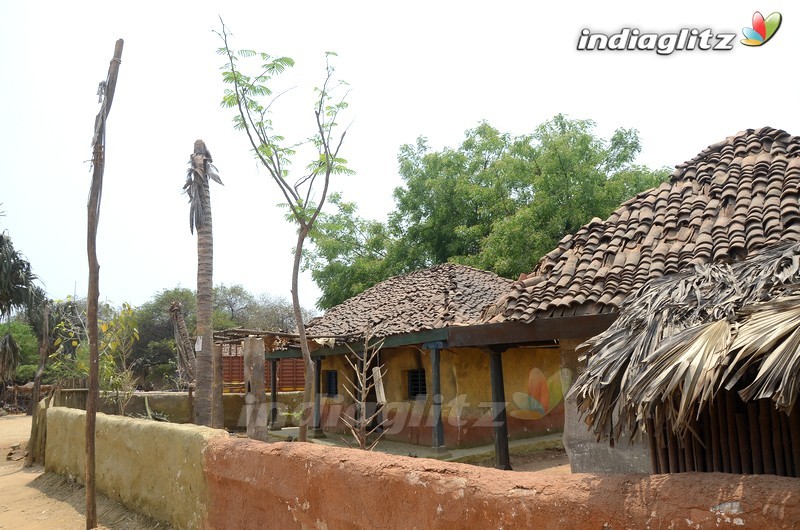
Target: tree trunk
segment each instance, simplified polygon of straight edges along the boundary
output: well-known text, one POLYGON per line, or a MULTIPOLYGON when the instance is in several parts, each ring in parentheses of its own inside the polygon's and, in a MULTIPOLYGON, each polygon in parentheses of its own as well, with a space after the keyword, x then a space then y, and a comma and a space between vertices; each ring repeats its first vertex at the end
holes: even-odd
POLYGON ((86 529, 97 528, 95 468, 95 435, 96 417, 99 388, 99 347, 98 340, 99 266, 96 249, 96 244, 104 170, 105 144, 105 125, 114 95, 123 46, 123 40, 119 39, 116 43, 106 82, 101 85, 102 107, 96 118, 93 142, 93 170, 88 207, 87 251, 89 266, 89 281, 87 297, 87 322, 89 346, 89 378, 86 413, 85 445, 86 529))
POLYGON ((40 340, 39 357, 39 363, 37 371, 34 378, 34 383, 31 396, 31 405, 28 410, 29 415, 33 414, 32 424, 36 424, 36 412, 38 409, 38 404, 40 392, 41 380, 45 367, 48 354, 49 344, 49 304, 45 301, 42 308, 42 336, 40 340))
POLYGON ((175 300, 171 305, 170 310, 170 316, 173 324, 177 353, 177 361, 179 378, 183 381, 190 384, 195 380, 195 354, 193 345, 191 341, 182 311, 181 304, 175 300))
POLYGON ((315 376, 315 367, 310 355, 310 350, 306 333, 299 299, 298 288, 299 273, 303 244, 309 230, 308 225, 302 225, 299 231, 297 245, 295 250, 292 275, 292 298, 294 314, 299 336, 304 366, 304 373, 305 377, 302 410, 299 427, 298 440, 303 442, 307 441, 307 430, 312 407, 313 389, 313 383, 315 376))
MULTIPOLYGON (((197 281, 197 327, 196 334, 201 342, 199 351, 197 349, 196 370, 195 419, 197 424, 209 426, 213 425, 212 417, 213 383, 212 331, 213 277, 213 245, 212 222, 209 186, 204 169, 201 173, 195 171, 195 177, 201 180, 202 193, 200 198, 203 215, 203 221, 197 228, 198 258, 197 281)), ((198 154, 193 155, 195 167, 198 163, 198 154)), ((201 156, 200 165, 204 163, 201 156)))

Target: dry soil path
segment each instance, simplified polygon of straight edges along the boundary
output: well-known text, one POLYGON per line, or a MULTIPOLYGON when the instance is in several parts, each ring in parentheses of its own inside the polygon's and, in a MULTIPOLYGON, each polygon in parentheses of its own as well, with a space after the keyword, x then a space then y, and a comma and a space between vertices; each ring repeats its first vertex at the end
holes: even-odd
MULTIPOLYGON (((85 490, 81 485, 54 474, 45 474, 42 467, 23 468, 25 447, 30 434, 31 418, 27 416, 13 415, 0 417, 0 529, 85 529, 85 490), (18 443, 20 448, 13 449, 18 443)), ((102 529, 139 529, 143 530, 169 528, 165 523, 157 522, 130 511, 120 504, 110 500, 102 495, 98 495, 97 508, 102 529)))

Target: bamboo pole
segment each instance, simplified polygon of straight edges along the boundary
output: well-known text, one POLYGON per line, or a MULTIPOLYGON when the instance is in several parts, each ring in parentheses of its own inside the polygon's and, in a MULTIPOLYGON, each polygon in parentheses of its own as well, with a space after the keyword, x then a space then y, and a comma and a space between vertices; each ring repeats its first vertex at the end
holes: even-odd
POLYGON ((123 40, 119 39, 115 45, 114 54, 110 64, 106 81, 102 83, 99 93, 103 104, 96 118, 93 141, 93 170, 88 207, 87 251, 89 264, 89 281, 87 299, 87 320, 89 347, 89 378, 86 415, 85 439, 86 528, 91 529, 97 526, 95 470, 95 435, 97 404, 99 389, 98 305, 99 301, 99 265, 96 245, 105 157, 105 128, 107 119, 113 100, 123 48, 123 40))
POLYGON ((775 407, 770 404, 769 408, 770 412, 772 428, 772 444, 775 461, 775 474, 782 476, 786 476, 786 468, 783 448, 780 417, 778 415, 779 413, 775 407))
POLYGON ((741 472, 745 474, 753 474, 753 464, 747 418, 745 413, 735 413, 735 419, 739 450, 741 455, 741 472))
POLYGON ((792 452, 794 464, 795 477, 800 477, 800 408, 796 404, 792 410, 789 420, 789 426, 791 441, 792 452))
POLYGON ((726 422, 727 416, 727 409, 725 397, 719 394, 716 401, 719 408, 717 420, 718 420, 717 427, 720 445, 720 453, 722 464, 722 471, 726 473, 731 473, 731 459, 729 441, 727 434, 726 422))
POLYGON ((721 450, 721 445, 719 437, 719 428, 717 404, 715 400, 711 405, 709 409, 709 418, 710 416, 709 428, 711 440, 711 458, 712 464, 710 467, 712 472, 719 472, 723 471, 721 450))
POLYGON ((750 437, 750 443, 752 459, 752 469, 754 474, 764 474, 763 457, 763 452, 761 440, 759 425, 758 404, 755 400, 747 403, 748 430, 750 437))
POLYGON ((651 472, 653 474, 659 474, 660 472, 658 457, 658 449, 655 434, 655 426, 652 418, 648 418, 646 422, 650 454, 651 472))
POLYGON ((773 437, 771 431, 771 423, 770 404, 769 400, 762 399, 758 401, 759 407, 759 424, 763 455, 764 471, 767 474, 776 474, 776 463, 773 448, 773 437))
POLYGON ((781 411, 776 411, 781 423, 781 436, 786 472, 786 476, 795 476, 795 464, 792 457, 792 453, 789 419, 787 415, 781 411))
MULTIPOLYGON (((742 473, 742 458, 740 450, 739 441, 736 424, 736 404, 732 391, 724 392, 726 404, 726 419, 727 437, 729 446, 730 458, 731 472, 737 474, 742 473)), ((723 429, 723 437, 725 432, 723 429)))

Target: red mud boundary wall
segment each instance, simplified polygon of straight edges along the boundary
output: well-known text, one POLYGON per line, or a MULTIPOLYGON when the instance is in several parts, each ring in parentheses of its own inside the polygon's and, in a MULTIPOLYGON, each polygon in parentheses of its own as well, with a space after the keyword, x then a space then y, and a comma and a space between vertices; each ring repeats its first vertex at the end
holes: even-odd
MULTIPOLYGON (((493 470, 467 465, 300 443, 266 443, 228 436, 226 432, 190 425, 180 425, 97 414, 97 457, 98 489, 135 510, 170 523, 174 528, 255 529, 323 528, 329 530, 365 528, 469 529, 630 528, 800 528, 800 479, 763 475, 698 474, 656 475, 552 475, 493 470)), ((82 479, 84 472, 84 411, 57 407, 47 410, 46 470, 82 479)))
POLYGON ((645 475, 553 475, 509 472, 451 463, 297 443, 266 444, 250 440, 213 438, 206 447, 204 464, 209 491, 208 522, 212 528, 326 528, 330 530, 362 528, 538 528, 791 528, 800 526, 800 480, 773 476, 746 476, 715 474, 645 475))

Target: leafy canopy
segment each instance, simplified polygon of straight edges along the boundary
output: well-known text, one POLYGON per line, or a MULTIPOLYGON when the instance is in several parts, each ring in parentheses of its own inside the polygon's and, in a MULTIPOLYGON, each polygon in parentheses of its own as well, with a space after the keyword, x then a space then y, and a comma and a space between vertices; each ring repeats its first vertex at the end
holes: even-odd
POLYGON ((609 140, 597 137, 591 120, 572 120, 559 114, 536 128, 532 134, 515 137, 499 131, 484 121, 467 132, 461 146, 433 152, 424 137, 401 147, 398 159, 404 185, 394 190, 395 206, 386 224, 360 218, 355 204, 342 201, 338 194, 331 197, 335 212, 323 212, 311 236, 315 246, 306 256, 304 264, 323 293, 317 305, 324 309, 335 306, 380 281, 399 274, 445 262, 456 262, 488 270, 509 278, 532 270, 540 257, 554 248, 563 236, 576 231, 594 217, 605 218, 630 196, 658 185, 669 176, 665 169, 653 170, 633 163, 641 148, 636 130, 617 129, 609 140))

